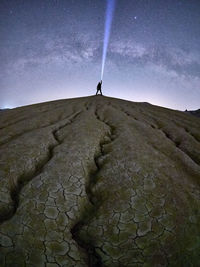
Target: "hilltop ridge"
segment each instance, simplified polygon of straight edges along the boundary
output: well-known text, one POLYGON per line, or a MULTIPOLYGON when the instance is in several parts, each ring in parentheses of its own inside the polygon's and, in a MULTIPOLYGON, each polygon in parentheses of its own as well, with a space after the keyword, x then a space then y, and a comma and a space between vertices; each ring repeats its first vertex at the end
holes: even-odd
POLYGON ((0 230, 0 266, 37 266, 177 266, 197 266, 200 262, 200 209, 200 120, 186 113, 156 106, 146 103, 139 103, 101 96, 91 96, 82 98, 54 101, 17 108, 3 112, 0 117, 0 230))

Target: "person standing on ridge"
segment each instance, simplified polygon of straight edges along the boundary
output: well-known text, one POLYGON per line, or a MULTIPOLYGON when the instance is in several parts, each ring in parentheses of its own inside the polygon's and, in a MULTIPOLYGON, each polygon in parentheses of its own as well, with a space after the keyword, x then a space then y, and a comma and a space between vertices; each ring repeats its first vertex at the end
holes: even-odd
POLYGON ((102 91, 101 89, 102 83, 102 79, 101 82, 99 82, 97 86, 97 90, 96 95, 98 95, 99 90, 101 95, 102 95, 102 91))

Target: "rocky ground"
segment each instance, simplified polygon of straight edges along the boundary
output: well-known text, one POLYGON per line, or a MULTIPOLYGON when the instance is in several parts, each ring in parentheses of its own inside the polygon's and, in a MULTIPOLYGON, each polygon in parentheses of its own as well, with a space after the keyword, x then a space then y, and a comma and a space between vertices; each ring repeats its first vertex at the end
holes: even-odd
POLYGON ((0 113, 0 266, 45 266, 49 267, 60 266, 195 266, 200 266, 200 123, 200 119, 186 113, 159 107, 146 103, 135 103, 107 97, 94 96, 82 98, 56 101, 23 107, 0 113))

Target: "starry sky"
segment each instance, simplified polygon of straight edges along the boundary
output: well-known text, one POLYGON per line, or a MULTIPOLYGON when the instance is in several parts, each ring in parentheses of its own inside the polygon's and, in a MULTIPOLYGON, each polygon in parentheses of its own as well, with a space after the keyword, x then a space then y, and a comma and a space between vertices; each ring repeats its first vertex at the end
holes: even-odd
MULTIPOLYGON (((104 31, 106 0, 0 0, 0 108, 9 108, 57 99, 87 96, 95 94, 97 84, 100 79, 104 31)), ((116 4, 107 55, 102 89, 105 95, 134 101, 147 102, 157 105, 182 110, 192 110, 200 108, 200 0, 116 0, 116 4)))

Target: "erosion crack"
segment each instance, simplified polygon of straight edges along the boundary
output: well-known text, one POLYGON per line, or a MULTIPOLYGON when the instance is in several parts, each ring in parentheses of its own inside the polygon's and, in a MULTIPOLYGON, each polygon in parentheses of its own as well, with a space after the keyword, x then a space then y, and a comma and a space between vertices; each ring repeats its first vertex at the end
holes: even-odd
POLYGON ((187 128, 183 128, 187 134, 188 134, 193 138, 194 138, 195 141, 199 143, 200 141, 199 137, 194 134, 187 128))
POLYGON ((62 142, 63 141, 58 138, 57 133, 59 130, 72 123, 75 119, 81 112, 78 112, 73 115, 70 116, 68 122, 62 125, 59 125, 56 129, 52 131, 52 134, 57 144, 55 145, 50 145, 48 148, 48 153, 44 159, 38 163, 35 167, 35 171, 33 172, 28 172, 22 175, 17 179, 17 183, 16 184, 12 183, 11 188, 10 194, 12 201, 10 208, 8 208, 8 210, 3 211, 0 216, 0 223, 2 223, 12 218, 16 212, 19 204, 19 199, 20 193, 23 187, 30 181, 43 172, 44 168, 48 162, 52 159, 54 155, 54 151, 55 147, 56 147, 62 143, 62 142))
MULTIPOLYGON (((165 136, 168 139, 174 144, 177 148, 178 149, 191 159, 193 162, 199 166, 199 160, 195 158, 192 154, 188 154, 188 152, 187 152, 182 148, 181 147, 181 142, 179 141, 174 141, 173 138, 171 138, 170 134, 160 127, 155 127, 155 126, 151 124, 146 122, 147 121, 142 121, 144 122, 148 125, 152 127, 152 128, 156 130, 160 130, 165 136)), ((128 116, 135 120, 138 120, 129 113, 123 109, 118 109, 128 116)), ((191 135, 197 142, 198 140, 188 131, 190 130, 184 129, 187 133, 191 135)))
MULTIPOLYGON (((25 131, 22 133, 17 134, 9 138, 4 142, 0 142, 0 146, 3 146, 9 143, 17 138, 22 136, 35 130, 37 130, 53 126, 54 125, 59 122, 61 121, 59 119, 58 121, 54 121, 54 122, 38 128, 35 128, 25 131)), ((67 118, 62 119, 64 120, 68 119, 68 118, 73 116, 73 114, 70 114, 72 115, 65 117, 67 118)), ((78 114, 82 111, 78 111, 77 113, 74 114, 78 114)))
POLYGON ((180 147, 181 143, 177 141, 177 142, 173 140, 167 132, 160 128, 160 129, 162 132, 166 137, 167 138, 174 144, 177 148, 178 149, 188 157, 196 164, 199 166, 199 161, 195 159, 193 155, 190 154, 190 155, 187 153, 180 147))
MULTIPOLYGON (((41 114, 35 113, 31 114, 31 116, 26 116, 21 118, 17 120, 14 120, 10 123, 6 125, 0 127, 0 131, 2 129, 4 129, 10 126, 15 125, 15 124, 28 119, 35 118, 35 116, 41 115, 40 116, 42 115, 40 114, 45 115, 44 114, 49 112, 49 111, 53 109, 52 108, 45 110, 40 112, 40 113, 41 114)), ((56 111, 56 110, 61 108, 65 105, 67 104, 63 104, 59 106, 54 108, 54 111, 56 111)), ((12 112, 13 112, 13 110, 9 110, 12 112)), ((20 117, 20 114, 19 115, 20 117)))
POLYGON ((96 118, 102 123, 106 124, 109 128, 110 129, 110 133, 105 135, 103 141, 99 143, 99 153, 94 157, 94 161, 96 168, 96 170, 89 173, 89 180, 86 186, 86 192, 90 205, 86 209, 82 215, 79 221, 75 224, 71 230, 72 238, 76 241, 80 248, 84 250, 86 252, 87 256, 87 263, 89 267, 96 266, 103 266, 102 260, 100 255, 97 253, 95 243, 94 245, 92 241, 85 240, 81 237, 80 233, 83 228, 88 225, 93 218, 94 218, 102 204, 104 200, 98 192, 93 193, 93 190, 92 190, 98 181, 98 175, 101 169, 101 167, 99 163, 100 159, 105 155, 103 147, 107 144, 111 143, 113 140, 112 136, 114 135, 114 128, 111 126, 106 122, 100 119, 100 118, 96 109, 95 114, 96 118), (110 141, 108 143, 108 137, 110 141))

